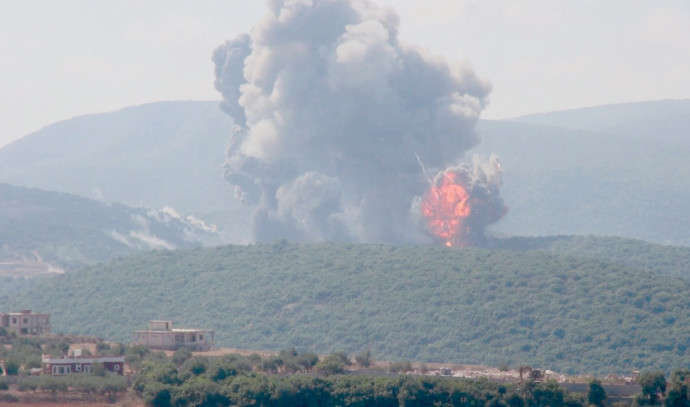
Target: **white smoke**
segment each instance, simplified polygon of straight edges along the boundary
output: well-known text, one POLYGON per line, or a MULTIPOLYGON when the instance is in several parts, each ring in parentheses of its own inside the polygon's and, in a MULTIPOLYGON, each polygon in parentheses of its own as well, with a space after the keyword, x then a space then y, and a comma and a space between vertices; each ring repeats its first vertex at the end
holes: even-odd
POLYGON ((220 107, 233 118, 236 125, 228 149, 224 177, 236 187, 236 196, 244 202, 256 206, 253 220, 255 239, 331 240, 369 242, 418 242, 428 239, 420 231, 417 213, 411 213, 411 207, 428 185, 417 158, 434 170, 457 164, 464 152, 479 142, 472 130, 487 99, 490 87, 478 78, 469 66, 453 66, 444 59, 404 43, 398 39, 398 17, 392 9, 380 9, 367 0, 270 0, 268 14, 251 32, 229 41, 214 52, 216 87, 225 97, 220 107))

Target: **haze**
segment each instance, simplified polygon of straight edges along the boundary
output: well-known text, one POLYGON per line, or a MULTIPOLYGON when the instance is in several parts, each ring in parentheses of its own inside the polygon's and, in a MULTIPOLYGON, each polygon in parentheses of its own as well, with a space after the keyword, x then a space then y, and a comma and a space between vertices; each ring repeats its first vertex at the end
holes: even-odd
MULTIPOLYGON (((400 38, 451 60, 470 61, 479 76, 493 85, 482 118, 505 118, 531 113, 622 102, 690 97, 690 3, 682 0, 667 0, 654 2, 532 1, 523 2, 493 1, 428 0, 422 3, 411 0, 382 0, 374 3, 394 6, 400 16, 400 38)), ((221 100, 220 94, 214 88, 212 51, 225 41, 249 30, 264 13, 265 5, 260 1, 210 0, 195 4, 184 1, 102 1, 68 0, 59 2, 4 0, 0 9, 0 109, 3 113, 0 128, 0 146, 57 121, 89 113, 102 112, 159 100, 221 100)))

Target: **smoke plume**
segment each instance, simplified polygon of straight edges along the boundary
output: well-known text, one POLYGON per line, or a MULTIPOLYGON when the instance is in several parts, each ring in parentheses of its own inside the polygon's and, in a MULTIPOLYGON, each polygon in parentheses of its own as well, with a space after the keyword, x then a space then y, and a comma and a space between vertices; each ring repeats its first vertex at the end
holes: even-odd
MULTIPOLYGON (((435 171, 457 165, 464 152, 479 143, 473 128, 487 99, 490 86, 478 78, 469 66, 449 64, 445 59, 400 41, 398 37, 399 18, 394 11, 377 7, 367 0, 268 0, 268 14, 252 31, 225 43, 214 51, 216 87, 223 95, 222 109, 233 118, 235 125, 228 150, 224 173, 226 180, 235 186, 237 198, 255 207, 253 218, 254 239, 267 242, 279 238, 307 241, 317 240, 396 243, 428 241, 419 207, 420 198, 430 186, 420 163, 435 171)), ((482 178, 472 174, 478 192, 482 178)), ((483 232, 485 224, 476 227, 483 232)))

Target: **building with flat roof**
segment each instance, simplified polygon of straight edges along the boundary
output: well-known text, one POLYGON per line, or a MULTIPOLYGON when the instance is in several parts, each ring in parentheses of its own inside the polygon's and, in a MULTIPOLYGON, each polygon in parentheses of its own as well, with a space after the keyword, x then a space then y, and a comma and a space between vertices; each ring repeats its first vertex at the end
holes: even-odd
POLYGON ((172 328, 172 321, 162 320, 155 320, 149 322, 147 330, 140 330, 134 331, 132 345, 146 345, 154 349, 169 350, 174 350, 180 348, 185 347, 193 351, 205 351, 213 349, 215 342, 215 334, 213 329, 194 329, 172 328))
POLYGON ((74 373, 92 373, 94 363, 100 363, 106 371, 110 371, 119 375, 123 375, 124 367, 124 356, 82 356, 79 352, 73 355, 66 357, 55 357, 47 355, 42 355, 42 359, 43 373, 48 375, 59 376, 74 373))
POLYGON ((0 326, 10 331, 13 331, 20 335, 41 335, 49 333, 51 330, 50 313, 34 313, 29 309, 25 309, 20 312, 0 313, 0 326))

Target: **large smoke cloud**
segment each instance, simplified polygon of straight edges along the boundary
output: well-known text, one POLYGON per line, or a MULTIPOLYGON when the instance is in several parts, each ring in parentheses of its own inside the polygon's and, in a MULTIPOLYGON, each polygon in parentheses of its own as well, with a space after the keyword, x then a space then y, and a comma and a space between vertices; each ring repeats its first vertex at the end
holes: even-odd
POLYGON ((450 64, 445 60, 398 40, 398 16, 391 9, 381 9, 366 0, 269 0, 269 13, 251 32, 229 41, 214 52, 216 87, 223 95, 222 109, 231 116, 236 124, 227 153, 224 178, 236 187, 237 197, 256 207, 253 221, 254 239, 266 241, 277 239, 373 242, 418 242, 429 240, 421 228, 418 203, 428 186, 428 180, 418 164, 423 163, 431 170, 439 170, 458 163, 464 152, 479 143, 472 129, 487 99, 489 88, 468 66, 450 64))

